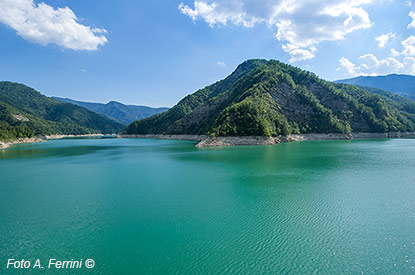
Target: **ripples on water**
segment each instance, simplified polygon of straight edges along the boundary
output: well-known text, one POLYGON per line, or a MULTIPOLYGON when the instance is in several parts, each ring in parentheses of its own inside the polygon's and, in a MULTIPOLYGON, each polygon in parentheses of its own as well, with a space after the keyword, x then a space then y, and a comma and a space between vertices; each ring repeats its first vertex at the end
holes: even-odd
POLYGON ((174 141, 101 139, 51 141, 39 144, 17 146, 0 152, 0 254, 4 263, 10 257, 30 259, 66 259, 93 258, 97 264, 92 273, 101 274, 125 273, 132 274, 210 274, 214 273, 253 274, 302 274, 306 273, 345 274, 369 273, 384 274, 405 274, 415 272, 415 169, 415 140, 329 141, 300 142, 267 147, 239 147, 215 149, 196 149, 191 142, 174 141))

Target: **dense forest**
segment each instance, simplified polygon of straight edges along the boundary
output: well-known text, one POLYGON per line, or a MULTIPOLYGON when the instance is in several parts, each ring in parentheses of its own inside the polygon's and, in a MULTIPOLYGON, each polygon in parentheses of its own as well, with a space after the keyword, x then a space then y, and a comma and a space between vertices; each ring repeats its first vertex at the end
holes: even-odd
POLYGON ((293 133, 340 133, 361 132, 398 132, 415 131, 415 102, 384 91, 370 91, 352 85, 332 83, 321 79, 314 74, 275 60, 248 60, 242 64, 229 76, 223 80, 189 95, 168 111, 130 124, 124 132, 126 134, 207 134, 213 136, 270 136, 287 135, 293 133))
POLYGON ((112 133, 117 133, 123 130, 125 126, 105 118, 100 115, 78 106, 66 103, 44 96, 38 92, 24 85, 10 82, 0 82, 0 140, 6 141, 21 138, 54 134, 73 134, 112 133))

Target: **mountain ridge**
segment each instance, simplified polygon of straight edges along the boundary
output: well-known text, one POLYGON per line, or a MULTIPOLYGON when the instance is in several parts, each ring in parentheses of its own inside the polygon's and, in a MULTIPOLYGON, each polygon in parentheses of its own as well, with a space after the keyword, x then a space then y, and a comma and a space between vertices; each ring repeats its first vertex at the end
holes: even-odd
POLYGON ((107 103, 99 103, 79 101, 68 98, 52 97, 53 98, 63 102, 74 104, 88 109, 89 110, 97 113, 109 119, 124 125, 127 125, 136 120, 142 119, 168 110, 169 108, 164 107, 156 108, 146 106, 134 105, 128 105, 115 101, 110 101, 107 103))
POLYGON ((342 83, 355 85, 360 86, 363 88, 367 87, 371 87, 380 89, 384 90, 415 100, 415 76, 402 74, 388 74, 390 75, 374 76, 359 76, 354 78, 338 80, 333 82, 342 83))
POLYGON ((403 109, 402 105, 404 100, 399 96, 398 100, 386 92, 389 97, 364 90, 352 85, 332 83, 318 78, 314 73, 302 70, 275 60, 254 59, 246 61, 237 67, 235 71, 226 78, 187 96, 167 112, 134 122, 127 127, 123 134, 166 134, 175 135, 180 134, 222 136, 274 136, 305 133, 349 133, 353 131, 358 132, 412 132, 415 127, 415 102, 404 102, 411 107, 403 109))
POLYGON ((67 103, 62 102, 45 96, 33 89, 22 84, 5 81, 0 82, 0 139, 5 140, 12 140, 18 138, 22 138, 55 134, 61 134, 72 135, 101 133, 106 134, 118 133, 124 129, 123 125, 109 120, 96 113, 90 111, 82 107, 67 103))

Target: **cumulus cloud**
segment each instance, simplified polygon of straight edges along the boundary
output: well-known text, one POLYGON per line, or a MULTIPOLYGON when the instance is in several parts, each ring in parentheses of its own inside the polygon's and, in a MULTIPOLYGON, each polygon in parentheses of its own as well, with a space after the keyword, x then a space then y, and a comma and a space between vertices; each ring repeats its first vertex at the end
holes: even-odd
POLYGON ((368 13, 364 10, 363 6, 372 2, 372 0, 340 0, 336 1, 326 0, 317 1, 301 0, 216 0, 209 1, 204 0, 195 0, 192 7, 181 2, 179 9, 182 13, 188 16, 194 21, 201 19, 208 23, 211 27, 231 24, 243 26, 249 28, 261 23, 275 26, 277 30, 275 36, 283 45, 283 50, 291 55, 291 62, 310 59, 315 57, 316 46, 320 43, 326 41, 332 41, 344 39, 345 35, 357 30, 371 27, 371 22, 368 13))
POLYGON ((283 45, 283 50, 290 53, 291 59, 290 57, 290 62, 294 62, 299 61, 311 59, 315 57, 314 53, 316 50, 316 48, 315 47, 308 49, 294 48, 290 48, 290 46, 288 45, 283 45))
POLYGON ((390 32, 390 33, 380 35, 374 39, 378 42, 378 46, 381 48, 385 47, 388 42, 390 39, 394 39, 396 37, 396 33, 394 33, 390 32))
POLYGON ((397 73, 415 75, 415 36, 410 36, 401 42, 403 49, 401 53, 392 47, 389 57, 383 59, 379 59, 373 54, 366 54, 359 57, 357 64, 352 63, 349 59, 343 57, 339 60, 340 66, 337 70, 342 71, 351 76, 366 75, 379 75, 397 73))
POLYGON ((228 22, 235 24, 240 24, 246 27, 253 27, 255 23, 259 22, 260 19, 257 20, 253 18, 245 18, 240 9, 235 10, 225 5, 225 6, 215 2, 211 4, 207 2, 203 1, 194 1, 194 9, 183 3, 179 4, 179 8, 182 13, 190 17, 194 22, 198 17, 202 18, 212 27, 216 25, 227 25, 228 22))
POLYGON ((408 56, 404 57, 402 61, 392 57, 388 57, 384 59, 379 60, 375 55, 371 54, 366 54, 358 58, 358 64, 355 64, 343 56, 339 61, 341 66, 337 70, 344 71, 347 75, 351 76, 368 75, 374 76, 379 75, 384 75, 393 73, 408 74, 415 74, 415 58, 408 56))
POLYGON ((409 15, 412 19, 412 22, 407 26, 409 30, 410 27, 411 28, 415 28, 415 12, 411 11, 410 11, 409 15))
POLYGON ((406 55, 415 56, 415 36, 412 36, 412 35, 400 43, 403 45, 404 49, 402 52, 402 54, 406 55))
POLYGON ((345 71, 348 75, 354 76, 358 75, 356 65, 351 62, 351 61, 344 57, 343 57, 339 60, 340 64, 340 67, 336 69, 337 71, 341 70, 345 71))
MULTIPOLYGON (((381 59, 377 58, 374 54, 368 54, 360 56, 355 64, 348 59, 343 57, 339 60, 340 66, 336 71, 344 71, 348 76, 369 75, 378 75, 396 73, 415 75, 415 35, 411 35, 399 43, 403 46, 401 51, 392 48, 388 57, 381 59)), ((381 48, 385 47, 389 40, 396 38, 396 33, 388 33, 375 38, 381 48)), ((412 19, 412 23, 408 25, 408 28, 415 28, 415 12, 411 11, 409 15, 412 19)), ((409 0, 408 6, 412 8, 413 2, 409 0)))
POLYGON ((0 0, 0 22, 5 24, 17 31, 18 35, 31 42, 45 45, 53 43, 65 48, 76 50, 96 50, 100 45, 104 45, 107 41, 105 34, 108 32, 104 29, 98 28, 94 28, 80 24, 77 17, 71 9, 67 7, 56 9, 44 3, 35 3, 34 0, 0 0))
POLYGON ((391 50, 390 56, 395 57, 399 56, 401 53, 395 49, 393 47, 391 50))

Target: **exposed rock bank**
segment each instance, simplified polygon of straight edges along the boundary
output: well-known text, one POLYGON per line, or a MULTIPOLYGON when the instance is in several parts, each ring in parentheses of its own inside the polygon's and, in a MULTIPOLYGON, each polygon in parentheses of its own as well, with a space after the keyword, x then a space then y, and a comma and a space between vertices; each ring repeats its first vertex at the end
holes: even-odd
POLYGON ((10 147, 11 145, 18 144, 34 143, 41 142, 45 142, 45 140, 38 138, 22 138, 24 139, 19 139, 9 142, 1 142, 0 140, 0 149, 4 149, 10 147))
POLYGON ((66 138, 83 137, 100 137, 105 135, 103 134, 87 134, 83 135, 47 135, 42 138, 47 139, 61 139, 66 138))
POLYGON ((341 140, 364 139, 373 139, 396 138, 415 138, 415 132, 408 132, 406 133, 361 133, 339 134, 335 133, 331 134, 301 134, 284 136, 276 137, 223 137, 211 138, 209 137, 199 142, 196 146, 200 148, 207 147, 227 146, 250 145, 272 145, 285 142, 303 141, 310 140, 341 140))
POLYGON ((277 138, 271 137, 254 137, 248 136, 246 137, 227 137, 207 138, 199 142, 199 143, 195 146, 199 148, 208 147, 218 147, 226 146, 259 145, 273 145, 281 142, 281 140, 277 138))
POLYGON ((303 141, 310 140, 340 140, 363 139, 373 139, 396 138, 415 138, 415 132, 407 132, 403 133, 360 133, 340 134, 336 133, 330 134, 300 134, 276 137, 253 136, 239 137, 219 137, 213 138, 203 135, 119 135, 118 138, 144 138, 153 139, 176 140, 182 140, 197 141, 196 147, 200 148, 209 147, 237 146, 262 145, 272 145, 285 142, 303 141))
POLYGON ((152 139, 171 140, 180 140, 197 141, 199 142, 208 138, 206 135, 159 135, 150 134, 146 135, 119 135, 116 137, 121 138, 129 138, 148 139, 152 139))
POLYGON ((77 137, 98 137, 105 136, 102 134, 89 134, 85 135, 49 135, 41 137, 28 138, 13 140, 15 141, 5 142, 1 142, 0 140, 0 149, 4 149, 10 147, 11 145, 18 144, 33 143, 42 142, 46 142, 46 140, 55 139, 59 139, 77 137))
POLYGON ((293 141, 312 140, 340 140, 363 139, 374 139, 397 138, 415 138, 415 132, 401 132, 403 133, 395 132, 390 133, 361 133, 339 134, 335 133, 331 134, 308 134, 290 135, 285 138, 287 142, 293 141))

